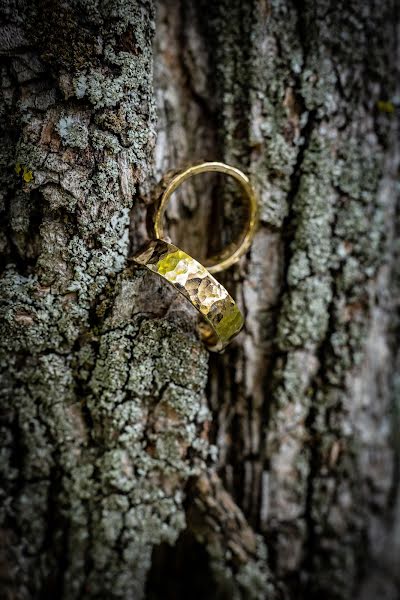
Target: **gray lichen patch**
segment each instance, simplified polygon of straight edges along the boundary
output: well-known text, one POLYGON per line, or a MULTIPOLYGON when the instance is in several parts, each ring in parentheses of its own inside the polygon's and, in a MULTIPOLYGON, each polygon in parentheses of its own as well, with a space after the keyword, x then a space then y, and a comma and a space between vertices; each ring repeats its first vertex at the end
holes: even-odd
MULTIPOLYGON (((266 250, 273 241, 270 231, 281 233, 286 255, 283 279, 277 283, 272 275, 265 275, 245 296, 246 307, 253 320, 261 322, 278 355, 260 342, 252 322, 246 335, 243 353, 233 359, 236 378, 234 391, 217 390, 212 399, 223 398, 223 409, 229 414, 233 402, 242 413, 238 437, 232 444, 226 441, 235 429, 221 410, 217 415, 222 422, 218 435, 235 455, 225 459, 222 468, 229 486, 236 490, 239 484, 231 479, 233 471, 244 489, 240 500, 251 515, 259 510, 257 492, 259 484, 258 471, 245 461, 264 419, 260 404, 266 403, 268 415, 266 452, 267 466, 264 476, 266 518, 263 529, 268 544, 273 547, 276 570, 290 583, 295 572, 313 580, 303 593, 331 594, 330 581, 333 577, 335 597, 346 598, 355 582, 360 539, 370 517, 363 510, 369 499, 367 470, 356 458, 358 451, 368 460, 360 445, 360 434, 347 430, 351 392, 347 393, 347 383, 363 369, 367 333, 371 325, 371 310, 380 299, 374 296, 385 252, 385 237, 391 229, 386 218, 394 203, 378 194, 387 134, 378 135, 377 101, 388 85, 384 77, 371 78, 371 65, 383 75, 391 46, 383 40, 384 22, 390 12, 370 5, 350 14, 344 3, 333 12, 328 2, 297 7, 278 0, 268 4, 220 3, 215 12, 218 32, 217 51, 217 84, 225 158, 248 166, 259 193, 261 219, 260 238, 266 250), (272 311, 266 300, 272 284, 280 286, 281 297, 272 311), (336 538, 324 516, 326 506, 332 507, 332 523, 347 533, 336 538), (242 372, 250 368, 255 375, 262 364, 266 374, 242 385, 242 372), (360 472, 365 488, 350 483, 360 472), (339 422, 344 425, 346 442, 341 439, 339 422), (305 565, 312 555, 311 573, 305 565), (236 467, 245 471, 241 479, 236 467), (265 391, 258 396, 260 385, 265 391)), ((256 267, 261 255, 253 245, 246 276, 256 267)), ((369 407, 364 410, 375 414, 375 393, 364 391, 369 407)), ((221 381, 215 373, 212 384, 217 388, 221 381)), ((269 270, 275 274, 277 259, 269 270)), ((272 256, 265 250, 264 261, 272 256)))
MULTIPOLYGON (((102 475, 101 484, 105 498, 109 498, 108 489, 113 495, 123 493, 127 501, 122 532, 119 540, 121 522, 117 519, 118 532, 113 528, 105 532, 110 550, 94 557, 95 564, 106 564, 113 570, 114 553, 111 547, 121 542, 124 548, 124 560, 135 573, 134 580, 139 581, 145 578, 147 566, 137 562, 138 556, 147 554, 153 545, 166 541, 173 543, 185 524, 182 489, 187 478, 197 472, 207 457, 207 443, 200 450, 193 444, 207 416, 202 390, 206 376, 206 354, 190 336, 179 333, 178 327, 167 321, 144 320, 139 327, 116 330, 103 336, 99 355, 90 384, 93 394, 88 404, 99 444, 103 439, 111 449, 98 457, 97 468, 102 475), (180 382, 184 371, 189 375, 184 386, 164 387, 173 380, 178 367, 180 382), (188 448, 192 448, 191 459, 188 458, 188 448)), ((96 528, 101 526, 100 514, 95 521, 96 528)), ((111 526, 107 518, 103 525, 111 526)))
MULTIPOLYGON (((147 176, 153 135, 151 60, 152 7, 133 2, 101 7, 78 2, 76 13, 64 4, 58 7, 62 17, 58 23, 45 5, 46 20, 31 35, 37 42, 40 30, 48 46, 37 60, 41 67, 32 77, 22 69, 26 56, 14 58, 23 91, 10 78, 9 85, 18 87, 6 97, 7 109, 21 126, 20 139, 4 159, 12 174, 6 190, 20 187, 10 223, 11 250, 19 253, 2 277, 2 371, 8 382, 4 392, 14 390, 6 421, 7 443, 1 466, 8 497, 13 499, 2 513, 2 525, 13 537, 15 527, 22 533, 12 543, 16 552, 10 569, 19 580, 9 584, 22 598, 28 586, 38 596, 53 571, 63 577, 63 595, 69 599, 105 595, 122 598, 142 596, 153 543, 174 540, 184 525, 182 488, 188 475, 198 469, 207 456, 207 443, 188 457, 188 449, 203 426, 204 407, 203 388, 206 377, 206 356, 194 335, 179 332, 179 323, 163 324, 159 333, 149 325, 141 332, 140 317, 123 316, 116 301, 120 333, 104 329, 104 316, 95 311, 107 295, 112 305, 117 274, 127 265, 129 214, 137 184, 147 176), (190 413, 182 412, 173 434, 164 435, 156 457, 157 435, 151 441, 149 428, 158 429, 151 413, 170 377, 179 378, 179 373, 149 354, 145 377, 159 369, 161 377, 152 376, 147 384, 152 393, 141 398, 139 353, 130 369, 135 343, 156 344, 160 354, 165 345, 164 336, 171 337, 172 348, 166 352, 166 361, 186 361, 193 383, 188 399, 190 413), (74 31, 77 13, 88 10, 84 27, 74 31), (12 97, 22 99, 12 106, 12 97)), ((35 4, 32 20, 39 15, 35 4)), ((140 302, 131 311, 140 312, 140 302)))
POLYGON ((83 122, 79 116, 75 118, 73 115, 67 115, 60 118, 57 125, 57 130, 62 140, 65 145, 81 149, 88 147, 88 130, 87 125, 83 122))
MULTIPOLYGON (((72 300, 52 293, 50 287, 42 287, 35 277, 25 277, 18 274, 13 268, 9 268, 1 280, 1 285, 3 302, 2 311, 2 334, 5 339, 9 339, 9 350, 16 353, 23 352, 26 348, 30 348, 32 352, 42 352, 50 349, 61 354, 77 336, 79 329, 78 323, 70 318, 68 303, 72 300)), ((81 309, 78 316, 82 318, 86 315, 86 311, 81 309)))
MULTIPOLYGON (((128 12, 123 5, 114 7, 109 18, 109 7, 91 8, 84 3, 77 3, 89 14, 79 51, 89 50, 88 57, 82 57, 81 67, 77 55, 69 71, 65 70, 65 32, 61 32, 59 40, 51 33, 46 55, 54 64, 58 53, 63 70, 52 82, 54 93, 58 84, 66 100, 44 106, 21 103, 18 108, 24 123, 16 151, 16 164, 30 171, 25 183, 25 192, 34 190, 44 198, 41 208, 43 242, 37 264, 43 282, 61 290, 83 288, 80 297, 87 296, 90 303, 104 285, 111 271, 118 271, 124 266, 127 250, 127 213, 124 212, 122 227, 116 226, 122 212, 131 209, 136 181, 144 178, 153 135, 152 122, 154 116, 151 91, 151 48, 147 42, 153 28, 151 6, 144 10, 133 3, 128 12), (93 24, 97 41, 94 53, 90 50, 90 37, 84 38, 93 24), (86 282, 82 280, 81 271, 86 269, 89 260, 92 269, 86 282), (80 266, 72 271, 66 266, 74 262, 80 253, 80 266), (75 81, 79 103, 73 100, 74 85, 75 81), (127 31, 133 24, 135 32, 132 39, 127 31), (72 216, 64 219, 64 209, 72 216)), ((73 27, 75 16, 64 6, 59 11, 66 16, 67 29, 73 27)), ((34 94, 36 88, 28 79, 25 99, 29 99, 29 88, 34 94)), ((21 251, 27 251, 25 238, 18 241, 21 251)), ((21 223, 15 223, 16 229, 21 229, 21 223)))
POLYGON ((311 348, 323 339, 327 329, 329 318, 328 308, 332 299, 330 279, 316 276, 305 280, 298 285, 292 293, 288 294, 285 298, 279 323, 278 336, 279 344, 282 349, 297 348, 311 348))
POLYGON ((276 597, 276 586, 267 567, 267 550, 264 541, 261 536, 257 536, 257 543, 256 556, 254 560, 248 562, 241 566, 235 578, 240 589, 235 590, 233 598, 239 599, 244 597, 250 600, 257 600, 264 597, 268 598, 272 600, 276 597))
MULTIPOLYGON (((84 565, 89 555, 94 568, 85 577, 93 593, 99 589, 99 568, 107 573, 101 577, 101 590, 108 589, 113 598, 126 597, 127 588, 139 598, 142 593, 153 545, 166 541, 172 544, 185 526, 184 497, 182 491, 188 478, 203 469, 209 453, 208 442, 201 434, 209 416, 203 391, 207 375, 207 353, 186 327, 181 328, 177 312, 173 321, 144 319, 140 314, 134 317, 124 311, 124 302, 120 299, 114 303, 115 310, 121 310, 118 329, 108 330, 116 318, 115 312, 98 332, 99 350, 94 353, 91 343, 82 347, 78 364, 66 347, 65 354, 57 354, 60 344, 53 348, 37 347, 39 362, 33 359, 20 374, 15 365, 8 374, 23 383, 13 408, 20 413, 21 445, 30 453, 23 474, 28 478, 43 478, 43 487, 25 489, 26 501, 31 512, 13 513, 25 527, 26 533, 19 543, 33 546, 34 528, 25 525, 33 513, 35 527, 44 528, 36 510, 49 488, 49 480, 57 470, 62 475, 57 498, 69 518, 69 543, 80 540, 80 551, 72 552, 65 578, 69 597, 78 597, 84 583, 84 565), (89 430, 78 401, 85 400, 92 424, 89 430), (77 395, 77 377, 84 387, 84 397, 77 395), (53 456, 51 442, 58 439, 57 455, 53 456), (122 561, 118 550, 123 547, 122 561), (121 580, 121 588, 114 583, 121 580)), ((28 291, 38 289, 35 279, 25 281, 26 296, 21 296, 21 286, 9 287, 8 295, 19 293, 18 321, 13 320, 13 306, 5 322, 14 329, 15 349, 24 349, 34 337, 47 336, 46 329, 52 324, 41 320, 43 305, 49 310, 49 300, 57 305, 57 298, 50 292, 40 293, 33 304, 28 291)), ((121 277, 120 294, 130 293, 125 280, 121 277)), ((45 502, 41 513, 45 519, 46 507, 45 502)), ((10 272, 10 282, 15 285, 14 277, 10 272)))
POLYGON ((293 202, 293 215, 296 225, 295 235, 291 245, 292 253, 288 267, 287 278, 289 289, 284 298, 278 329, 278 342, 280 347, 286 349, 292 347, 311 348, 323 340, 328 325, 329 315, 328 308, 332 299, 332 281, 330 271, 332 264, 332 225, 334 217, 334 202, 336 197, 331 180, 334 170, 334 146, 322 137, 311 136, 302 164, 302 175, 298 191, 293 202), (315 175, 316 164, 325 166, 321 174, 315 175))

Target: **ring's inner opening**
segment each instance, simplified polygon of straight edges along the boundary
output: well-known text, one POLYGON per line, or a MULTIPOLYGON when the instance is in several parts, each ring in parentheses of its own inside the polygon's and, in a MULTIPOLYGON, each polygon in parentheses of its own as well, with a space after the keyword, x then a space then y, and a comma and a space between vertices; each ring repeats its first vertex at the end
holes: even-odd
POLYGON ((208 172, 195 175, 183 182, 170 197, 164 218, 164 234, 169 236, 173 243, 201 262, 206 262, 210 265, 220 261, 222 254, 225 259, 225 252, 232 253, 242 240, 246 230, 250 213, 249 201, 239 182, 229 175, 213 172, 208 172), (209 261, 212 256, 215 260, 209 261))

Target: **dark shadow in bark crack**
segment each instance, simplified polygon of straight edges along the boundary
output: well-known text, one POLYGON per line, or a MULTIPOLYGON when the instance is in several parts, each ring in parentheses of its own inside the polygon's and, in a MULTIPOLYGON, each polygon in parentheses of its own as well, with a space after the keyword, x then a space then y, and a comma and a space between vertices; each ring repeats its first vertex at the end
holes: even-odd
POLYGON ((215 583, 209 566, 207 553, 203 545, 197 542, 190 532, 184 531, 179 537, 174 547, 164 542, 153 549, 151 570, 148 574, 146 596, 146 600, 185 600, 189 598, 193 600, 213 600, 214 596, 210 596, 210 590, 215 589, 215 583))

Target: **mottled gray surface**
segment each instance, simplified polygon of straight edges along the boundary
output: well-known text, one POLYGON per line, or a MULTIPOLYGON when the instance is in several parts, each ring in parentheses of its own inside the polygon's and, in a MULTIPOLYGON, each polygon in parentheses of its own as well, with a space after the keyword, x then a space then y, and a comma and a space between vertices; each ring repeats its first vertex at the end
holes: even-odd
MULTIPOLYGON (((215 3, 167 0, 158 4, 157 28, 151 2, 39 1, 7 3, 0 35, 2 54, 1 226, 0 241, 4 262, 1 284, 1 484, 1 592, 7 599, 57 598, 201 598, 189 580, 207 582, 206 598, 272 598, 397 599, 399 582, 398 401, 398 262, 398 146, 398 107, 389 103, 395 98, 396 14, 394 2, 242 2, 238 0, 215 3), (134 251, 145 237, 143 205, 155 180, 165 169, 201 159, 221 159, 248 171, 260 197, 262 222, 248 258, 221 279, 246 313, 246 328, 223 357, 210 358, 196 337, 193 314, 162 281, 127 263, 130 245, 134 251)), ((216 187, 212 178, 189 181, 168 212, 170 236, 198 257, 220 237, 220 214, 235 215, 228 193, 216 187), (214 211, 206 203, 213 193, 214 211)))

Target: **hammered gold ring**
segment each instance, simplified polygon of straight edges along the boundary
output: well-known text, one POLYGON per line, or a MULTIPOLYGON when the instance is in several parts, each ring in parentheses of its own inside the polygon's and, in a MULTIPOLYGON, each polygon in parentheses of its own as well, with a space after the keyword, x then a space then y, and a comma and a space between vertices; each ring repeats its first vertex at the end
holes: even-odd
POLYGON ((204 266, 174 245, 159 238, 148 242, 133 258, 136 263, 145 267, 163 278, 182 294, 197 310, 203 317, 210 329, 202 328, 202 337, 211 351, 221 352, 239 332, 243 326, 244 319, 236 303, 226 290, 210 273, 204 266))
POLYGON ((244 195, 248 202, 249 207, 247 223, 239 239, 231 244, 224 250, 216 256, 205 260, 204 265, 210 273, 216 273, 225 270, 237 262, 248 250, 255 234, 258 220, 258 208, 256 195, 248 177, 238 169, 220 162, 204 162, 170 174, 165 177, 154 205, 152 218, 150 236, 160 239, 165 239, 163 223, 164 214, 169 200, 174 191, 187 179, 198 174, 208 172, 220 172, 232 177, 238 182, 244 195))

